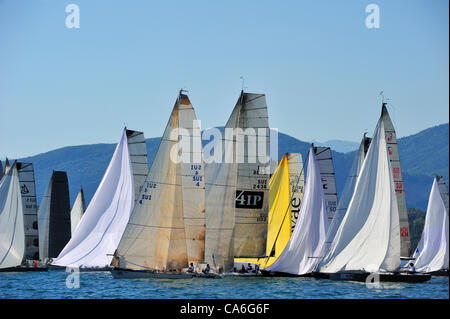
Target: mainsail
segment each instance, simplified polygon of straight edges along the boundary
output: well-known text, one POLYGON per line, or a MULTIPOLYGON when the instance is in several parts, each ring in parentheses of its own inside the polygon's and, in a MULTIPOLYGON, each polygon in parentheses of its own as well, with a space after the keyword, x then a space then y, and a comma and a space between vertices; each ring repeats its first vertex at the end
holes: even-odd
POLYGON ((145 139, 143 132, 126 129, 128 147, 131 163, 134 181, 135 203, 137 199, 142 188, 148 173, 148 164, 147 151, 145 139))
POLYGON ((332 156, 331 147, 314 146, 314 150, 315 154, 318 164, 320 172, 324 193, 328 217, 331 222, 336 211, 338 203, 337 194, 336 184, 335 179, 335 173, 332 156))
POLYGON ((17 162, 17 166, 19 177, 24 217, 25 237, 25 259, 34 260, 39 260, 39 247, 38 230, 37 209, 36 194, 34 170, 32 163, 25 163, 17 162))
POLYGON ((73 206, 70 213, 71 225, 71 234, 73 235, 75 231, 75 230, 79 223, 86 209, 84 195, 83 189, 81 187, 78 193, 73 206))
POLYGON ((5 162, 5 166, 4 175, 6 175, 11 166, 7 157, 6 156, 5 162))
POLYGON ((112 255, 116 249, 127 223, 134 204, 134 191, 132 170, 128 147, 126 130, 124 130, 106 171, 96 191, 70 240, 61 252, 56 260, 52 261, 52 265, 63 266, 94 268, 99 268, 108 267, 112 259, 112 255))
POLYGON ((298 219, 293 232, 286 246, 276 261, 266 269, 273 271, 299 275, 310 273, 314 270, 316 263, 316 258, 322 250, 328 229, 329 223, 326 207, 323 185, 321 179, 318 162, 315 157, 313 147, 311 147, 309 152, 308 163, 308 172, 305 187, 304 195, 298 219))
POLYGON ((39 258, 44 261, 50 258, 56 258, 70 239, 70 205, 68 183, 67 174, 63 171, 53 171, 47 188, 38 210, 39 249, 39 258))
POLYGON ((444 178, 441 176, 436 176, 436 178, 441 196, 445 207, 448 213, 449 210, 449 194, 444 178))
POLYGON ((289 175, 291 191, 291 215, 292 213, 291 222, 291 232, 293 231, 297 221, 301 205, 303 199, 305 182, 304 177, 304 173, 302 157, 301 153, 287 153, 287 159, 289 171, 289 175))
POLYGON ((421 239, 413 256, 416 271, 421 272, 431 272, 448 269, 449 263, 449 216, 448 207, 446 207, 441 196, 437 176, 433 182, 432 188, 430 194, 427 209, 424 227, 421 239))
POLYGON ((356 181, 355 190, 351 199, 346 213, 337 231, 328 254, 320 264, 318 268, 318 272, 333 273, 341 271, 364 271, 368 272, 385 271, 396 271, 400 265, 400 240, 398 208, 394 185, 382 118, 380 118, 359 175, 356 181))
POLYGON ((112 265, 127 269, 136 270, 148 269, 162 271, 175 270, 179 272, 188 266, 188 262, 199 263, 203 261, 204 251, 205 222, 204 209, 204 167, 202 156, 200 129, 196 119, 195 112, 187 95, 180 93, 166 127, 151 167, 131 216, 116 252, 112 265))
POLYGON ((381 117, 384 124, 385 136, 388 149, 389 158, 393 176, 397 201, 400 223, 401 256, 406 257, 410 256, 411 242, 410 244, 409 226, 403 181, 402 176, 402 172, 397 141, 396 134, 394 127, 387 110, 386 103, 382 103, 382 112, 381 117))
POLYGON ((25 239, 22 202, 20 192, 19 177, 15 161, 12 166, 8 171, 4 177, 0 182, 0 269, 19 266, 22 262, 24 258, 25 246, 25 239))
POLYGON ((265 95, 248 93, 242 91, 234 109, 225 126, 225 133, 221 140, 224 150, 220 163, 212 162, 207 164, 206 203, 206 234, 205 261, 214 265, 218 271, 229 271, 233 266, 233 257, 244 258, 261 257, 265 255, 267 230, 268 198, 268 187, 270 168, 268 116, 265 95), (257 133, 258 143, 255 138, 257 133))

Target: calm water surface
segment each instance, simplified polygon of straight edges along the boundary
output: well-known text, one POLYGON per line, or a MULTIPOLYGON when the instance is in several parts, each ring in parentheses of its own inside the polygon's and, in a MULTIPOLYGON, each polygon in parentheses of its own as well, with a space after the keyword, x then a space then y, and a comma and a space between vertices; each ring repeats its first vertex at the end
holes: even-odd
POLYGON ((384 283, 377 288, 368 288, 364 283, 350 282, 340 282, 328 280, 319 280, 312 278, 272 278, 226 277, 222 279, 186 279, 170 280, 156 279, 134 280, 114 280, 109 272, 94 272, 80 273, 79 288, 68 288, 66 284, 67 279, 70 274, 63 271, 48 271, 50 272, 8 273, 0 273, 0 299, 33 298, 109 298, 165 298, 234 298, 262 299, 273 298, 294 299, 331 298, 420 298, 449 299, 449 282, 448 277, 433 277, 429 282, 418 284, 392 283, 384 283))

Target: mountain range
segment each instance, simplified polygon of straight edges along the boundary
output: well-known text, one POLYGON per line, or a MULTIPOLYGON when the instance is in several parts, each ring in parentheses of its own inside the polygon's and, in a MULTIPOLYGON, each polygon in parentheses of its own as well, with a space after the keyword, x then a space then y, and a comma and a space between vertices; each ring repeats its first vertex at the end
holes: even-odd
MULTIPOLYGON (((448 186, 449 179, 449 124, 445 123, 422 131, 416 134, 398 139, 399 150, 403 173, 404 187, 406 194, 407 207, 425 210, 434 174, 443 175, 448 186)), ((68 146, 19 160, 25 162, 30 162, 34 164, 38 205, 43 195, 53 170, 66 171, 68 175, 71 203, 75 200, 78 190, 82 185, 86 199, 86 204, 90 201, 107 167, 115 148, 116 144, 94 144, 90 145, 68 146)), ((332 148, 333 160, 335 168, 338 193, 342 190, 356 151, 344 153, 336 151, 332 148)), ((288 135, 278 132, 278 147, 279 159, 286 152, 300 152, 305 161, 310 144, 288 135)), ((149 163, 150 165, 159 144, 160 138, 146 138, 149 163)))

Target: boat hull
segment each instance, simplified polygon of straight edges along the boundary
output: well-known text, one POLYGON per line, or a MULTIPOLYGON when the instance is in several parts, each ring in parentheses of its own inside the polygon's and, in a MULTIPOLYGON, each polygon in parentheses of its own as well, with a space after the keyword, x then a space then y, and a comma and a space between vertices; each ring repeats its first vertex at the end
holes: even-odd
MULTIPOLYGON (((395 282, 416 283, 420 283, 425 282, 431 279, 431 275, 425 274, 418 274, 396 273, 378 273, 380 283, 381 282, 395 282)), ((351 281, 366 282, 367 278, 372 273, 360 272, 362 273, 344 272, 339 273, 312 273, 315 278, 323 279, 338 280, 351 281)))
MULTIPOLYGON (((82 267, 77 269, 80 272, 102 272, 109 271, 113 268, 112 267, 94 268, 82 267)), ((68 268, 75 268, 77 267, 72 267, 60 266, 56 265, 48 264, 48 268, 51 270, 60 270, 64 271, 68 268)))
POLYGON ((437 271, 426 273, 432 276, 447 276, 448 278, 449 274, 449 270, 441 270, 437 271))
POLYGON ((213 279, 217 278, 221 278, 221 276, 216 274, 211 273, 207 274, 201 273, 167 273, 155 272, 144 270, 139 270, 119 269, 115 268, 110 270, 112 275, 114 279, 175 279, 180 279, 203 278, 209 278, 213 279))
POLYGON ((281 272, 271 271, 265 270, 261 270, 261 272, 262 276, 267 277, 312 277, 312 275, 311 273, 299 275, 287 273, 281 272))
POLYGON ((47 272, 49 268, 45 267, 26 267, 18 266, 16 267, 12 267, 0 269, 0 272, 47 272))

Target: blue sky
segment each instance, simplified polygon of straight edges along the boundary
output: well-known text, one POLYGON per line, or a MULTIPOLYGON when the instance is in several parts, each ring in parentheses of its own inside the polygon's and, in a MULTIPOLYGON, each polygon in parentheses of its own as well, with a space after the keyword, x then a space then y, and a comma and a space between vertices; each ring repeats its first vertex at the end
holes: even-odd
POLYGON ((448 1, 272 1, 251 0, 239 1, 133 1, 76 0, 66 1, 16 1, 0 0, 0 158, 28 156, 65 146, 118 141, 124 125, 132 129, 144 131, 146 137, 161 136, 180 88, 186 88, 203 128, 225 125, 241 89, 240 77, 244 75, 247 92, 266 93, 270 126, 305 141, 322 141, 333 139, 359 141, 365 130, 372 134, 380 112, 381 90, 391 99, 390 113, 399 136, 406 136, 449 120, 449 34, 448 1), (80 29, 67 29, 65 7, 72 2, 80 7, 80 29), (380 29, 367 29, 365 7, 372 2, 380 7, 380 29))

